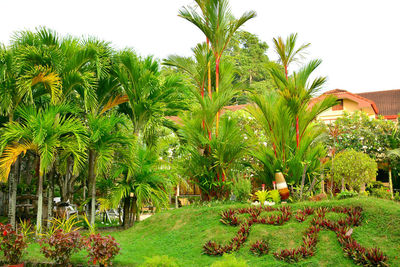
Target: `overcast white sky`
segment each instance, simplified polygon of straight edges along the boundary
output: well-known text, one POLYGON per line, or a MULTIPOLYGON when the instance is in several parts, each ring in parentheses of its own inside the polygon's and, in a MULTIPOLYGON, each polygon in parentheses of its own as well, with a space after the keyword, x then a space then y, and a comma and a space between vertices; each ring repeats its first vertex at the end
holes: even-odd
MULTIPOLYGON (((324 61, 317 74, 329 77, 326 90, 339 88, 357 92, 394 89, 400 89, 400 14, 400 1, 378 0, 373 1, 365 0, 287 0, 283 1, 255 0, 230 0, 233 12, 237 16, 247 10, 255 10, 259 16, 246 24, 243 29, 256 34, 272 47, 272 38, 280 35, 285 37, 293 32, 299 33, 299 43, 311 42, 309 58, 319 58, 324 61)), ((89 0, 34 0, 2 0, 0 20, 0 42, 8 44, 12 33, 17 30, 33 29, 37 26, 46 26, 55 30, 62 34, 71 34, 77 36, 90 35, 112 42, 116 48, 132 47, 141 55, 152 55, 162 59, 170 54, 191 55, 191 49, 196 43, 204 40, 202 35, 193 25, 176 16, 182 6, 192 4, 192 0, 115 0, 111 1, 89 0)), ((268 53, 271 59, 277 59, 271 48, 268 53)))

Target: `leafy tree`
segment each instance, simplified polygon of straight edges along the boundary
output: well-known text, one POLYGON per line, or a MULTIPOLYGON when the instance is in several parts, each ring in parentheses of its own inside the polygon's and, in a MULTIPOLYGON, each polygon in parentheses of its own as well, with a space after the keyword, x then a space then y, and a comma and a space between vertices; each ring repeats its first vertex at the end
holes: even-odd
POLYGON ((377 163, 366 154, 362 152, 358 152, 352 149, 351 149, 340 152, 336 155, 335 160, 335 164, 332 168, 334 179, 350 186, 351 188, 356 187, 361 187, 362 190, 365 190, 365 183, 371 182, 376 176, 377 172, 377 163))
POLYGON ((392 169, 395 169, 398 164, 399 160, 391 151, 399 147, 400 141, 398 126, 395 122, 378 117, 379 118, 371 118, 365 113, 357 111, 351 114, 345 112, 344 115, 336 120, 333 127, 341 134, 335 138, 332 135, 327 141, 327 145, 335 148, 340 151, 350 148, 360 152, 364 152, 383 166, 387 166, 389 174, 389 183, 391 192, 393 192, 392 169))
MULTIPOLYGON (((236 79, 256 91, 261 92, 267 90, 276 89, 268 69, 272 66, 280 67, 274 62, 270 61, 266 53, 268 48, 267 43, 260 40, 257 35, 244 31, 237 31, 234 35, 227 48, 226 53, 223 57, 227 61, 231 62, 235 65, 236 75, 236 79)), ((243 103, 247 102, 244 95, 239 97, 238 102, 243 103)))

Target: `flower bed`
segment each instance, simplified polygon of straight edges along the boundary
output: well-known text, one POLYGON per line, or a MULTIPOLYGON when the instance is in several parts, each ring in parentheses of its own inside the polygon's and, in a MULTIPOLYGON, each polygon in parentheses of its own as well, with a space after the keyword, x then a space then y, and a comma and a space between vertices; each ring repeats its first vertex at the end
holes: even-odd
MULTIPOLYGON (((311 221, 311 225, 304 233, 301 245, 293 249, 283 249, 272 253, 276 259, 291 263, 296 262, 314 255, 318 241, 318 235, 321 230, 327 230, 334 231, 343 250, 347 256, 353 260, 356 264, 366 266, 387 266, 387 256, 378 248, 366 248, 362 246, 352 237, 353 227, 361 226, 362 220, 362 207, 322 207, 315 209, 310 207, 306 207, 296 212, 295 219, 300 223, 306 220, 307 216, 315 215, 311 221), (345 219, 340 219, 336 221, 327 219, 325 215, 329 212, 343 214, 347 216, 345 219)), ((208 241, 203 247, 203 253, 209 255, 216 256, 220 256, 226 253, 239 250, 243 245, 249 236, 252 224, 259 224, 282 225, 291 219, 292 213, 291 208, 288 206, 277 208, 267 206, 265 207, 252 207, 226 210, 222 212, 220 221, 226 225, 239 227, 237 234, 225 245, 221 245, 214 241, 208 241), (261 216, 261 212, 265 212, 275 211, 282 212, 278 215, 261 216), (249 218, 241 219, 237 216, 241 214, 250 214, 249 218)), ((259 240, 250 246, 251 253, 260 256, 267 254, 270 249, 268 242, 264 240, 259 240)))

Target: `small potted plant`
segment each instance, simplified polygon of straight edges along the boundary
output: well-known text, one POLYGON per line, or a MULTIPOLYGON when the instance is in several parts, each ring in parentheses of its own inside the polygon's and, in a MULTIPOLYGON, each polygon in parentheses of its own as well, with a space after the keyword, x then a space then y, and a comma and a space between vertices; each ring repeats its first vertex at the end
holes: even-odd
POLYGON ((21 263, 21 259, 23 255, 24 251, 27 247, 26 237, 22 234, 17 234, 17 232, 13 230, 12 226, 10 224, 4 225, 0 223, 0 231, 1 235, 0 240, 0 247, 4 254, 5 259, 8 264, 4 266, 13 267, 23 267, 25 263, 21 263))

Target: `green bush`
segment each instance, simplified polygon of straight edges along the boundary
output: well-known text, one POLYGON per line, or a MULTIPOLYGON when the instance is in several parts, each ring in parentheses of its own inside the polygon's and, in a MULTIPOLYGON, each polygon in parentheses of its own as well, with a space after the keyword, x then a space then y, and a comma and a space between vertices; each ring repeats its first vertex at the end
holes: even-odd
POLYGON ((336 182, 341 183, 343 182, 351 187, 359 187, 363 184, 371 182, 376 176, 378 168, 377 167, 377 163, 367 155, 367 154, 350 149, 350 150, 343 151, 337 154, 332 165, 331 171, 336 182))
POLYGON ((251 192, 251 183, 250 179, 242 178, 237 178, 233 184, 232 187, 232 191, 235 196, 237 201, 244 202, 248 200, 251 192))
POLYGON ((335 196, 339 199, 345 199, 354 197, 358 196, 358 193, 354 191, 344 191, 342 192, 336 195, 338 196, 335 196))
POLYGON ((394 200, 396 201, 400 201, 400 193, 398 192, 397 191, 394 195, 394 200))
POLYGON ((234 255, 230 254, 224 254, 221 260, 219 260, 215 262, 210 266, 213 267, 247 267, 249 266, 245 260, 236 258, 234 255))
POLYGON ((280 194, 278 190, 270 190, 272 191, 268 191, 267 199, 276 203, 280 203, 281 201, 280 194))
POLYGON ((154 256, 151 258, 146 258, 146 261, 140 266, 143 267, 176 267, 180 266, 176 263, 176 261, 173 257, 169 257, 165 255, 161 256, 157 255, 158 256, 154 256))
POLYGON ((255 192, 255 194, 257 198, 257 200, 261 203, 259 204, 264 205, 264 203, 267 199, 268 195, 268 191, 263 190, 259 190, 255 192))
POLYGON ((385 187, 379 187, 381 188, 376 188, 372 189, 371 195, 380 198, 387 199, 391 199, 391 194, 389 189, 385 187))

